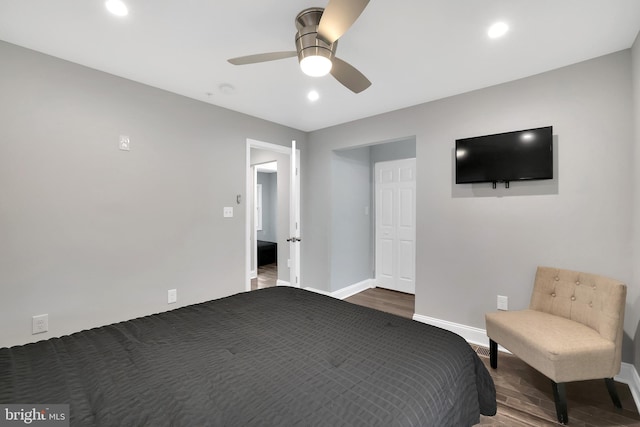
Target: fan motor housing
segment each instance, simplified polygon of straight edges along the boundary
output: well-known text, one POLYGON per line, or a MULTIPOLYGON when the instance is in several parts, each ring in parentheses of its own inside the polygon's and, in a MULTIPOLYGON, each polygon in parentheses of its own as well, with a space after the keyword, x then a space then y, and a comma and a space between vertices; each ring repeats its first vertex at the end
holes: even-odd
POLYGON ((337 46, 337 40, 333 43, 328 43, 318 37, 318 26, 324 10, 323 8, 310 8, 304 10, 298 14, 295 21, 298 31, 295 38, 296 49, 299 61, 309 56, 322 56, 327 58, 333 60, 337 46))
POLYGON ((317 7, 312 7, 302 11, 297 15, 295 19, 295 23, 297 30, 301 29, 308 26, 319 25, 324 9, 317 7))

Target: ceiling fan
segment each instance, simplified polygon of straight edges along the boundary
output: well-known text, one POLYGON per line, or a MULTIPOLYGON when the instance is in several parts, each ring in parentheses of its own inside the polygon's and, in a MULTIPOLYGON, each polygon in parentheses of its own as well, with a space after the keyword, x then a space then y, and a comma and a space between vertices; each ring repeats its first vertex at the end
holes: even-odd
POLYGON ((335 56, 338 40, 353 24, 367 6, 369 0, 330 0, 325 9, 316 7, 305 9, 298 14, 295 20, 296 27, 298 31, 295 39, 296 51, 288 51, 264 53, 228 59, 232 65, 243 65, 283 59, 297 56, 302 70, 306 74, 312 76, 323 76, 329 73, 343 85, 355 93, 360 93, 372 84, 363 74, 351 65, 335 56))

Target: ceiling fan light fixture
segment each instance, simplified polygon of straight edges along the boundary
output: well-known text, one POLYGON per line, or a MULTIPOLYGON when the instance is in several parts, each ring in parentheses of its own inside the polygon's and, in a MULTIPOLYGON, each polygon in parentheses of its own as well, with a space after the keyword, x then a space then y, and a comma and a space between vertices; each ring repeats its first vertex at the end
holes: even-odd
POLYGON ((123 1, 119 0, 108 0, 104 3, 109 12, 117 16, 124 16, 128 15, 128 9, 126 5, 123 1))
POLYGON ((326 9, 316 7, 305 9, 296 16, 295 24, 297 31, 295 38, 296 51, 285 51, 257 54, 228 59, 228 62, 234 65, 244 65, 289 58, 297 55, 301 69, 306 75, 317 77, 324 76, 329 73, 341 84, 356 94, 361 92, 369 87, 371 83, 363 74, 350 64, 336 56, 338 40, 352 25, 367 5, 370 0, 330 0, 326 9))
POLYGON ((319 77, 327 75, 331 71, 332 63, 330 59, 324 56, 318 55, 312 55, 304 57, 300 61, 300 66, 303 72, 307 75, 313 77, 319 77))

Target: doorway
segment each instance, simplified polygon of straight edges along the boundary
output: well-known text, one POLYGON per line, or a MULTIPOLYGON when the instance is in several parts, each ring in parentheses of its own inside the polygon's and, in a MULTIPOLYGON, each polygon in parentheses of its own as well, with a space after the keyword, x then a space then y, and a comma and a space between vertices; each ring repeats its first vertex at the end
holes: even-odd
POLYGON ((256 278, 252 277, 251 288, 253 290, 276 286, 278 278, 278 172, 278 161, 269 162, 253 165, 255 181, 253 204, 256 248, 257 253, 256 260, 256 278))
MULTIPOLYGON (((276 218, 273 233, 269 239, 276 249, 275 262, 277 269, 270 272, 275 278, 275 286, 299 286, 300 281, 299 264, 299 244, 300 240, 299 205, 300 196, 299 189, 299 152, 295 149, 295 140, 290 147, 247 139, 246 154, 246 192, 247 196, 246 211, 246 279, 245 290, 252 290, 252 279, 258 278, 258 240, 265 235, 257 230, 258 216, 258 166, 273 162, 277 163, 277 179, 274 186, 277 200, 272 203, 278 206, 271 211, 276 218)), ((265 225, 265 185, 264 181, 261 185, 262 191, 261 217, 263 229, 265 225)))
MULTIPOLYGON (((375 245, 380 232, 376 227, 376 220, 379 215, 376 211, 376 203, 379 198, 375 190, 375 168, 377 164, 408 159, 416 159, 416 137, 406 137, 400 139, 356 147, 350 147, 334 151, 332 156, 331 203, 332 223, 330 241, 330 292, 336 292, 345 289, 376 287, 389 287, 388 283, 378 284, 380 266, 375 265, 380 251, 375 245)), ((408 246, 403 243, 401 257, 397 257, 405 275, 405 270, 411 270, 411 264, 415 269, 415 250, 407 252, 408 246)), ((406 289, 402 292, 415 292, 412 288, 406 289)), ((391 251, 396 251, 394 246, 386 248, 391 251)), ((390 269, 399 267, 391 264, 390 269)), ((386 258, 387 263, 394 258, 386 258)), ((415 218, 415 210, 412 214, 415 218)))

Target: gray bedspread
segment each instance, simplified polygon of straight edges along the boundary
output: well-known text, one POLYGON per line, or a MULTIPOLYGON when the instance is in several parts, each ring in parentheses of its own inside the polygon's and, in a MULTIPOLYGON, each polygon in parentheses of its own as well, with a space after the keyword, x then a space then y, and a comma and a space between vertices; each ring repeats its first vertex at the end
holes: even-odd
POLYGON ((300 289, 279 287, 250 292, 27 345, 0 349, 0 403, 70 403, 71 425, 130 426, 466 426, 478 423, 480 414, 493 415, 496 411, 495 388, 489 373, 474 351, 460 336, 444 330, 300 289))

